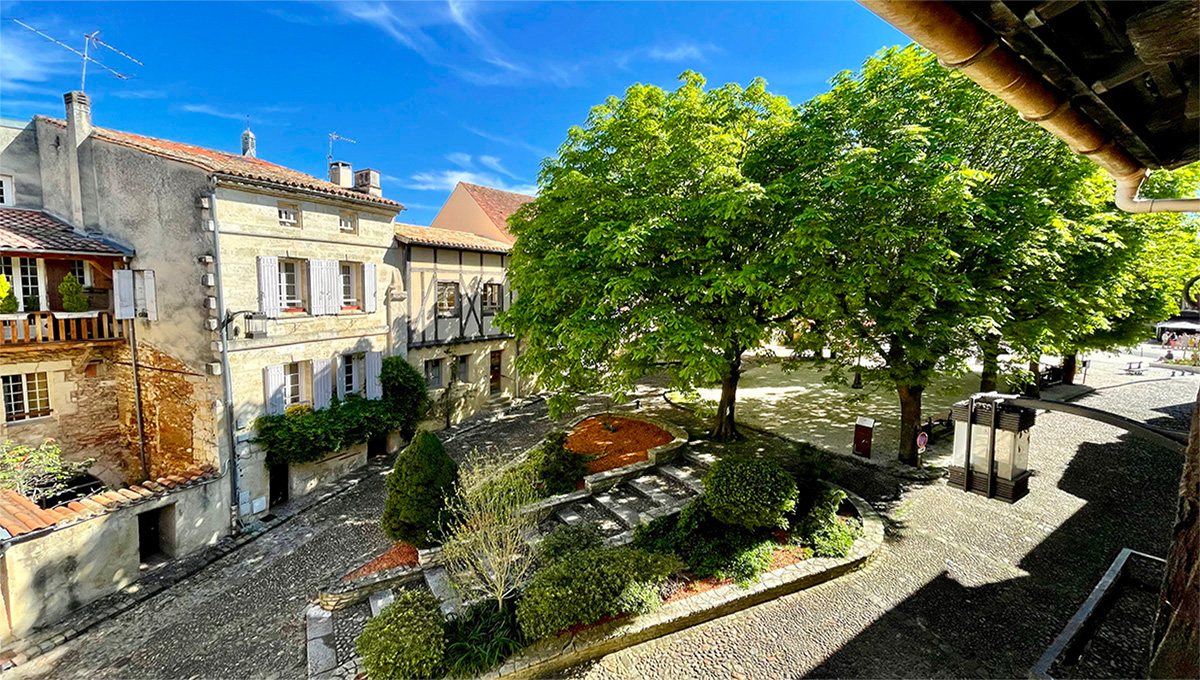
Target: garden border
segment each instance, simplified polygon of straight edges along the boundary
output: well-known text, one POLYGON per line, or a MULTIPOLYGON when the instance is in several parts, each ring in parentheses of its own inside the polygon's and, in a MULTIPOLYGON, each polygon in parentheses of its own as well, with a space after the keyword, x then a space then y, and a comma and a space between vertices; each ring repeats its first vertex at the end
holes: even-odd
POLYGON ((836 485, 829 485, 845 492, 863 520, 863 536, 856 541, 845 558, 813 558, 764 574, 761 580, 745 588, 731 584, 665 605, 657 613, 606 623, 575 634, 566 634, 537 642, 495 670, 481 677, 485 680, 512 680, 547 676, 583 662, 743 610, 755 605, 820 584, 860 568, 873 556, 883 543, 884 532, 882 518, 864 499, 836 485))
POLYGON ((643 472, 655 466, 674 462, 678 456, 677 451, 689 442, 689 435, 684 429, 667 422, 633 413, 606 410, 586 414, 570 422, 564 429, 569 433, 584 421, 596 417, 608 416, 644 422, 664 430, 673 437, 672 441, 647 450, 648 460, 584 476, 585 490, 591 494, 605 491, 632 477, 640 476, 643 472))

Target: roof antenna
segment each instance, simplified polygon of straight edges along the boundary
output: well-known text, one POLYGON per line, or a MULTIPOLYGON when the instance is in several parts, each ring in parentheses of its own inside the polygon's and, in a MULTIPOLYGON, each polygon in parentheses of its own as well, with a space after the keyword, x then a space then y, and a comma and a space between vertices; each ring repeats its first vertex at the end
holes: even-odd
POLYGON ((338 140, 356 144, 355 140, 343 137, 336 132, 329 133, 329 152, 327 156, 327 162, 332 163, 333 158, 333 154, 332 154, 334 142, 338 140))
POLYGON ((143 62, 102 41, 97 37, 101 31, 97 30, 89 34, 84 34, 84 52, 80 51, 27 24, 16 19, 12 19, 13 22, 47 39, 77 55, 82 58, 82 66, 80 92, 85 90, 87 66, 88 62, 94 63, 109 72, 115 77, 122 80, 128 80, 130 77, 109 67, 92 57, 88 55, 90 46, 94 45, 106 48, 139 65, 144 66, 143 62))

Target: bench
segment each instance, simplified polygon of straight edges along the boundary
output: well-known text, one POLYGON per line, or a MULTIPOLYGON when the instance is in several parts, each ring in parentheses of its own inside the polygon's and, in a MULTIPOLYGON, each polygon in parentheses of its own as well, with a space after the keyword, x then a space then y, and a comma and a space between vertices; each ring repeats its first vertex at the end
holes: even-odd
POLYGON ((1143 362, 1138 361, 1136 362, 1128 362, 1125 370, 1124 368, 1123 374, 1127 375, 1140 376, 1144 374, 1145 370, 1143 367, 1143 362))

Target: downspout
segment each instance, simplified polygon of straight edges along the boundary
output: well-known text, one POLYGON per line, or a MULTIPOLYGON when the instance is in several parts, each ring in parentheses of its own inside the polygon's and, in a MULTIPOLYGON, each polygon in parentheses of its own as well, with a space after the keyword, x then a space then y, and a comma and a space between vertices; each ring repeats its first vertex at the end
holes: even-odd
POLYGON ((1106 171, 1116 182, 1115 202, 1120 209, 1133 213, 1166 212, 1200 212, 1200 199, 1139 199, 1137 193, 1149 171, 1142 163, 1130 155, 1089 118, 1071 107, 1067 98, 1047 81, 1004 43, 945 2, 917 0, 858 0, 861 4, 937 56, 940 64, 946 68, 960 71, 987 91, 1013 107, 1025 120, 1036 123, 1068 144, 1073 152, 1086 156, 1106 171))
MULTIPOLYGON (((129 342, 131 354, 131 366, 134 391, 134 397, 139 446, 139 457, 142 470, 145 479, 150 479, 150 471, 147 460, 145 430, 144 424, 142 394, 138 365, 138 356, 136 332, 136 317, 127 320, 129 331, 129 342)), ((126 257, 125 262, 126 266, 130 266, 132 258, 126 257)))
POLYGON ((214 178, 209 196, 209 208, 211 227, 213 238, 213 254, 216 289, 217 307, 221 314, 220 325, 220 338, 222 377, 224 393, 226 424, 229 442, 229 465, 231 485, 231 527, 236 534, 242 527, 240 508, 240 473, 237 449, 237 440, 233 391, 228 350, 228 324, 226 324, 226 310, 223 292, 223 282, 219 233, 220 229, 217 211, 217 200, 216 183, 214 178))

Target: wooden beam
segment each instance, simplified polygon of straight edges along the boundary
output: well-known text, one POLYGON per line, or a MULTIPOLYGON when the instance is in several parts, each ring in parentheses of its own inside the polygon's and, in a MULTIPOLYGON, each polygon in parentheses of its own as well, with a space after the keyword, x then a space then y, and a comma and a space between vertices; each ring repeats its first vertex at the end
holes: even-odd
POLYGON ((1176 2, 1167 2, 1133 16, 1126 23, 1126 34, 1136 53, 1146 64, 1162 64, 1200 54, 1200 41, 1196 40, 1200 32, 1200 5, 1193 1, 1185 0, 1176 2))

